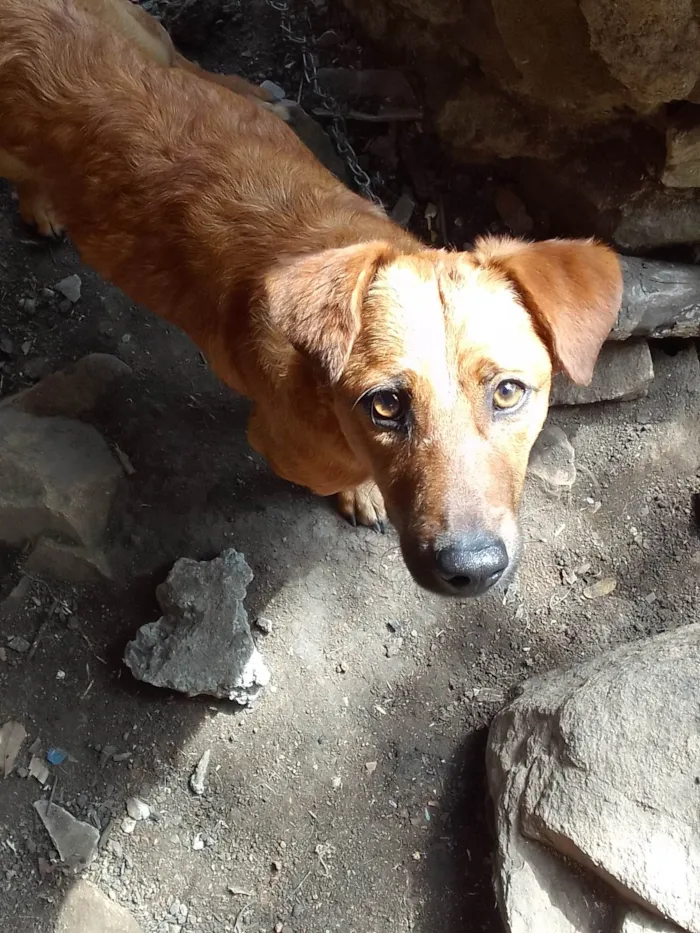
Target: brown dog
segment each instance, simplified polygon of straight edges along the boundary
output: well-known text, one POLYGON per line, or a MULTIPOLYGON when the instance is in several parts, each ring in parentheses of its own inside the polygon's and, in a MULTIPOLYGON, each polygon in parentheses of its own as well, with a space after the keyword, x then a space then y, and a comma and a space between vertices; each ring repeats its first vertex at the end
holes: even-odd
POLYGON ((483 239, 470 254, 428 249, 329 174, 280 119, 251 101, 187 71, 157 64, 72 0, 0 0, 0 146, 38 177, 86 262, 137 300, 185 330, 205 354, 219 378, 254 401, 248 439, 279 475, 323 495, 338 494, 341 512, 352 521, 379 525, 387 512, 398 530, 406 563, 418 582, 441 593, 474 596, 500 579, 517 554, 517 511, 530 449, 544 421, 553 366, 583 384, 590 379, 597 355, 615 320, 621 297, 621 272, 613 251, 589 241, 549 241, 531 245, 508 239, 483 239))
MULTIPOLYGON (((287 121, 288 115, 283 105, 275 103, 267 92, 238 76, 217 74, 206 71, 177 52, 168 33, 156 18, 147 13, 133 0, 74 0, 74 7, 98 18, 106 29, 120 35, 145 57, 165 67, 178 67, 254 100, 287 121)), ((53 236, 62 233, 63 224, 57 216, 48 193, 31 168, 6 152, 0 151, 0 176, 11 180, 16 186, 20 212, 26 223, 37 228, 42 236, 53 236)))

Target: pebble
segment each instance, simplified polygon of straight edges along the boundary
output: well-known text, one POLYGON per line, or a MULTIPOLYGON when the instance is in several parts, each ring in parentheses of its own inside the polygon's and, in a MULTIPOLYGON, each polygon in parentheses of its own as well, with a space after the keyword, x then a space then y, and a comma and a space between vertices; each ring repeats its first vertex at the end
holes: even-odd
POLYGON ((593 599, 610 595, 617 588, 617 579, 614 577, 606 577, 584 588, 583 593, 584 597, 588 599, 593 599))
POLYGON ((7 646, 12 650, 18 653, 25 653, 31 648, 30 642, 21 636, 16 636, 8 641, 7 646))
POLYGON ((286 96, 285 90, 279 85, 269 80, 265 80, 260 85, 261 88, 266 91, 276 100, 283 100, 286 96))
POLYGON ((177 899, 175 899, 170 906, 169 911, 170 915, 175 918, 175 920, 182 924, 186 922, 188 915, 188 907, 177 899))
POLYGON ((4 354, 9 356, 13 354, 14 350, 14 343, 9 337, 5 336, 0 339, 0 351, 4 354))
POLYGON ((82 284, 80 276, 75 273, 61 280, 52 287, 73 305, 80 300, 82 284))
POLYGON ((189 784, 192 792, 198 796, 203 796, 205 789, 205 781, 210 762, 211 754, 211 750, 207 749, 202 755, 193 773, 190 778, 189 784))
POLYGON ((150 817, 150 806, 141 799, 137 797, 129 797, 126 802, 126 806, 127 812, 130 818, 136 822, 146 820, 150 817))
POLYGON ((398 224, 403 227, 407 226, 412 216, 416 206, 413 197, 407 193, 403 193, 398 200, 391 212, 391 218, 398 224))
POLYGON ((136 820, 130 817, 125 817, 122 821, 121 827, 122 831, 126 834, 133 834, 136 826, 136 820))
POLYGON ((273 621, 266 617, 262 616, 255 619, 255 625, 263 634, 268 635, 272 633, 273 627, 273 621))

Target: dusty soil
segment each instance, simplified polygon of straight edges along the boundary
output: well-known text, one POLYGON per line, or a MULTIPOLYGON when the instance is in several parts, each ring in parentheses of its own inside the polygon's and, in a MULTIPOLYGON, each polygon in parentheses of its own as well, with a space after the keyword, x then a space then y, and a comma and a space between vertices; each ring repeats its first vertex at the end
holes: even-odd
MULTIPOLYGON (((511 688, 526 676, 697 619, 700 546, 691 516, 691 495, 700 488, 700 368, 694 345, 655 349, 656 379, 648 400, 553 413, 576 447, 579 477, 567 497, 553 499, 532 481, 522 511, 526 545, 521 571, 509 591, 474 602, 449 601, 418 591, 402 565, 395 538, 345 526, 326 503, 276 479, 244 442, 246 404, 216 383, 189 342, 82 267, 71 245, 37 243, 20 224, 5 188, 0 209, 0 393, 5 396, 91 351, 113 352, 131 365, 134 374, 89 418, 135 465, 116 502, 111 531, 118 580, 97 587, 72 587, 35 579, 21 600, 2 603, 0 646, 19 634, 31 640, 55 608, 32 659, 8 650, 0 668, 0 719, 17 718, 43 746, 63 746, 71 756, 57 768, 56 802, 106 831, 100 855, 87 875, 137 917, 146 933, 177 933, 188 910, 182 930, 202 933, 291 931, 361 933, 501 931, 492 891, 491 838, 482 751, 488 722, 511 688), (255 574, 248 601, 251 615, 272 620, 272 634, 258 638, 273 681, 252 711, 176 696, 135 683, 121 663, 122 648, 138 626, 158 616, 153 591, 177 557, 210 558, 231 545, 244 552, 255 574), (83 278, 82 300, 69 311, 41 291, 74 271, 83 278), (154 813, 131 834, 121 832, 127 796, 143 796, 154 813), (204 749, 212 750, 206 794, 196 798, 187 787, 190 774, 204 749), (617 577, 613 594, 591 601, 582 592, 595 578, 617 577), (130 757, 105 762, 108 745, 130 757)), ((39 874, 40 859, 52 860, 52 846, 31 805, 43 795, 36 781, 13 775, 0 784, 0 923, 16 933, 52 932, 71 878, 61 870, 39 874)), ((396 165, 369 155, 368 167, 389 204, 408 184, 416 194, 419 229, 427 202, 448 204, 445 230, 450 241, 496 225, 487 173, 453 173, 429 140, 406 128, 400 135, 396 165), (412 151, 428 187, 421 194, 401 152, 412 151)), ((204 63, 297 88, 299 52, 281 39, 278 14, 263 3, 243 19, 234 6, 200 58, 204 63)), ((0 600, 19 582, 21 554, 3 554, 0 600)), ((364 65, 377 60, 357 43, 340 56, 364 65)), ((360 152, 380 131, 353 135, 360 152)), ((320 8, 314 19, 347 30, 320 8)))

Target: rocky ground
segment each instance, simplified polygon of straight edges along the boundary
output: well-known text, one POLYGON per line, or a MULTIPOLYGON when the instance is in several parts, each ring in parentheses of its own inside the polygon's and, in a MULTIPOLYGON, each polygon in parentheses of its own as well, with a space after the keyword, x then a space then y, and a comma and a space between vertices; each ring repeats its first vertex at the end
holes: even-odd
MULTIPOLYGON (((700 555, 693 498, 700 488, 700 363, 693 343, 654 347, 655 377, 647 397, 631 402, 554 410, 551 418, 572 444, 558 437, 565 484, 556 490, 533 474, 524 503, 525 556, 516 583, 504 594, 464 604, 419 592, 402 565, 395 538, 345 526, 326 503, 276 479, 244 442, 246 404, 214 382, 191 343, 83 268, 70 245, 38 243, 20 224, 6 188, 0 204, 0 395, 8 396, 90 352, 112 353, 130 367, 81 419, 97 428, 124 466, 108 531, 113 580, 74 586, 22 571, 23 551, 8 547, 2 554, 0 589, 0 721, 19 721, 28 734, 13 772, 0 783, 0 921, 17 933, 78 932, 97 911, 94 896, 124 908, 145 933, 325 933, 501 931, 491 882, 493 841, 484 773, 485 729, 512 686, 531 674, 593 656, 603 649, 697 620, 700 555), (256 640, 272 676, 269 686, 251 709, 176 695, 137 683, 120 661, 126 644, 141 624, 158 619, 155 590, 177 558, 211 559, 230 546, 244 553, 254 575, 247 602, 256 640), (96 886, 84 887, 62 866, 34 803, 52 795, 52 802, 100 831, 99 853, 82 877, 96 886), (212 753, 202 795, 192 793, 190 776, 205 751, 212 753), (55 285, 74 273, 80 277, 80 298, 71 301, 55 285), (31 750, 49 771, 46 789, 30 771, 31 750)), ((450 170, 430 136, 407 124, 351 123, 351 137, 379 195, 391 206, 407 191, 415 205, 411 223, 420 233, 461 246, 479 231, 517 224, 500 180, 483 171, 450 170)), ((229 7, 198 58, 205 64, 277 82, 294 97, 300 84, 299 52, 281 32, 279 12, 262 2, 229 7)), ((367 67, 378 63, 334 11, 312 4, 314 35, 335 31, 322 48, 325 63, 367 67)), ((118 914, 114 929, 127 930, 126 915, 118 914)))

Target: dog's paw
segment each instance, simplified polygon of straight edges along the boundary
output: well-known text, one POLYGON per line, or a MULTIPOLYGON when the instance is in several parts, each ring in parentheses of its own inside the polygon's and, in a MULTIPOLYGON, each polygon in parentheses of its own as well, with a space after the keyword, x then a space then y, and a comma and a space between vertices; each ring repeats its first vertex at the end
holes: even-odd
POLYGON ((377 486, 372 482, 366 482, 352 489, 343 491, 337 495, 337 507, 340 514, 344 517, 354 526, 358 524, 370 527, 379 532, 385 533, 387 525, 387 515, 382 495, 377 486))
POLYGON ((64 228, 50 202, 43 192, 33 188, 29 190, 24 186, 20 186, 17 193, 19 210, 21 217, 28 226, 34 227, 41 236, 49 238, 59 238, 64 233, 64 228))

